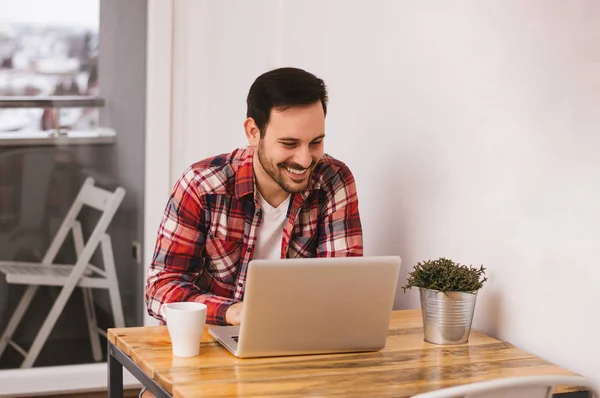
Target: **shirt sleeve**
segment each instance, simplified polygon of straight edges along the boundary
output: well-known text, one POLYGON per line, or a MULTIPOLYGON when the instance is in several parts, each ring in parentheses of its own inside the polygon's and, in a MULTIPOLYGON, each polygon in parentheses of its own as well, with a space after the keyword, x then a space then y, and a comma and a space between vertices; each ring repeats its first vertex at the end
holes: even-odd
POLYGON ((226 311, 235 301, 228 298, 215 295, 210 292, 207 287, 195 283, 205 271, 205 259, 203 255, 207 233, 205 223, 206 219, 194 178, 195 174, 190 168, 177 182, 167 203, 162 221, 159 227, 153 258, 147 272, 146 289, 145 297, 148 313, 163 323, 166 322, 163 305, 172 302, 199 302, 207 305, 207 323, 212 324, 226 325, 225 316, 226 311))
POLYGON ((362 228, 359 211, 357 190, 354 178, 348 167, 343 165, 331 185, 331 194, 326 203, 319 224, 319 241, 317 251, 317 257, 358 257, 363 256, 363 241, 362 228))

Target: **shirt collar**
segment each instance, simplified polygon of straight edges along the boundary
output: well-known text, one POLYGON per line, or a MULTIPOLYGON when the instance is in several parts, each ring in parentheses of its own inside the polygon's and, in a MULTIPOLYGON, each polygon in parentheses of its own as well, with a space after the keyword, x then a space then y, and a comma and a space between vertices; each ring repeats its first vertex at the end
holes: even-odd
POLYGON ((253 193, 254 189, 253 157, 254 153, 254 147, 248 147, 241 153, 239 164, 236 171, 235 186, 235 195, 238 199, 251 193, 253 193))

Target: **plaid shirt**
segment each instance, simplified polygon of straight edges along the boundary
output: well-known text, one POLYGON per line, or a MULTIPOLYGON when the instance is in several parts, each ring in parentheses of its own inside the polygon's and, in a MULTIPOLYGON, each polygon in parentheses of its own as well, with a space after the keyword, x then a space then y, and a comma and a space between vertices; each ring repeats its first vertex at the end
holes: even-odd
MULTIPOLYGON (((205 303, 208 309, 207 323, 225 325, 225 314, 230 305, 243 299, 248 264, 251 260, 262 216, 255 189, 252 162, 254 150, 250 147, 207 159, 194 164, 178 179, 169 200, 159 229, 153 260, 147 272, 146 301, 149 314, 165 323, 161 305, 168 302, 191 301, 205 303)), ((313 171, 308 188, 303 192, 292 195, 283 234, 280 258, 332 257, 363 256, 362 232, 355 181, 347 165, 325 154, 313 171)))

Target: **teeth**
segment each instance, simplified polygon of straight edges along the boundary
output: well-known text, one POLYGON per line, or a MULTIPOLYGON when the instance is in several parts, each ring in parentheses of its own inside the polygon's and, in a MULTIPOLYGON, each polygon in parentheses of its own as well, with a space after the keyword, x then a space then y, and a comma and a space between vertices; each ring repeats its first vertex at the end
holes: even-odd
POLYGON ((287 168, 285 169, 294 174, 300 175, 304 173, 306 171, 304 170, 299 170, 295 169, 287 168))

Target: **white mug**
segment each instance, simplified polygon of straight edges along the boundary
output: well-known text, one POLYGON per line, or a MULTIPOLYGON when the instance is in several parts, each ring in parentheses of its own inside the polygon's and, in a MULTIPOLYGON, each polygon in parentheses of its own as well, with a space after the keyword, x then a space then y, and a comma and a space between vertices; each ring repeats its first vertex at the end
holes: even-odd
POLYGON ((165 313, 167 325, 172 344, 173 355, 179 357, 191 357, 199 355, 201 338, 205 327, 206 321, 207 308, 205 304, 193 302, 176 302, 163 305, 165 313))

